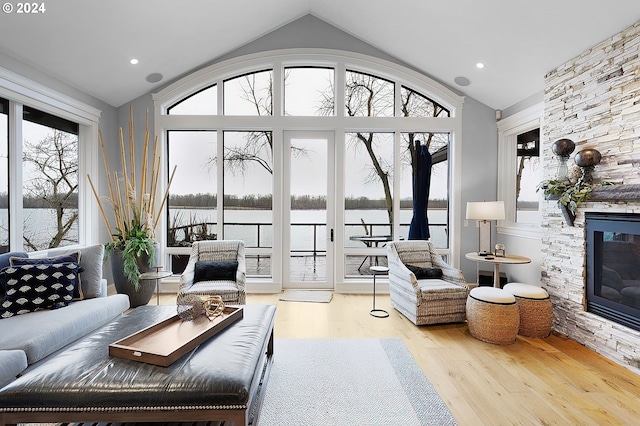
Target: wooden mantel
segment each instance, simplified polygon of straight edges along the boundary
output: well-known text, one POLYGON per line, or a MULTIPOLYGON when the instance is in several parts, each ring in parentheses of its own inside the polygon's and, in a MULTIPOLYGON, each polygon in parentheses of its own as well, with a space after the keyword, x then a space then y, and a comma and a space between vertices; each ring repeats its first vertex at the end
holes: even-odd
POLYGON ((636 201, 640 200, 640 184, 615 184, 611 185, 599 186, 593 189, 590 201, 636 201))

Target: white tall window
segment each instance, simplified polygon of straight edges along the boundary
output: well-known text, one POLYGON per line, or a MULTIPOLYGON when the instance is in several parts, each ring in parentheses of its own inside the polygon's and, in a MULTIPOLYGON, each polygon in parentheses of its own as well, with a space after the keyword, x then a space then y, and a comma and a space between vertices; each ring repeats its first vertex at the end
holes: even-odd
POLYGON ((87 180, 80 177, 88 175, 99 176, 98 155, 98 127, 100 111, 0 67, 0 252, 15 250, 32 251, 79 243, 84 244, 100 241, 99 213, 87 180))
POLYGON ((540 218, 539 204, 540 194, 536 192, 536 188, 541 179, 540 175, 542 168, 540 161, 540 131, 542 124, 543 105, 536 105, 502 120, 498 124, 498 199, 505 202, 505 220, 499 224, 501 232, 523 236, 535 236, 539 232, 540 218))

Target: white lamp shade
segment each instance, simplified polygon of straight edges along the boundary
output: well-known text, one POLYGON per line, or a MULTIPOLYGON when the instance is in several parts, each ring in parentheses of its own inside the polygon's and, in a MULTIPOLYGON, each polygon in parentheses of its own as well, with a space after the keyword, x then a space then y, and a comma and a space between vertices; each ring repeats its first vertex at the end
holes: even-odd
POLYGON ((505 210, 503 201, 492 201, 490 202, 467 202, 466 219, 485 220, 505 220, 505 210))

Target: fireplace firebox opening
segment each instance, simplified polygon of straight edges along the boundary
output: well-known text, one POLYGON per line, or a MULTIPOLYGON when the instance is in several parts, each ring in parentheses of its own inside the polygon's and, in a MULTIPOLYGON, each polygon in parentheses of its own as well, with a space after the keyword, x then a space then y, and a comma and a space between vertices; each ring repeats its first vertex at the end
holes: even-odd
POLYGON ((640 214, 604 213, 586 213, 586 289, 587 311, 633 329, 640 331, 640 214))

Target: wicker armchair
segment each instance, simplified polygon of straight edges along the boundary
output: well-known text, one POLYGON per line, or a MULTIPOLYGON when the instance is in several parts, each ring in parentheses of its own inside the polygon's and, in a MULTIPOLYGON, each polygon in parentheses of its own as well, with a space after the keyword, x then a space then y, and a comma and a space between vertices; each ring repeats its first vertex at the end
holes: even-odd
POLYGON ((214 240, 212 241, 202 241, 194 242, 188 263, 180 278, 179 292, 191 293, 202 295, 220 295, 224 302, 230 304, 245 304, 246 295, 245 291, 246 277, 245 255, 244 242, 237 240, 214 240), (238 261, 238 266, 235 275, 235 280, 221 279, 206 280, 194 282, 196 271, 196 262, 222 262, 225 261, 238 261))
POLYGON ((446 264, 431 242, 419 240, 395 241, 387 245, 389 269, 389 287, 392 306, 417 325, 458 322, 464 322, 466 318, 466 301, 469 290, 462 272, 446 264), (442 279, 416 279, 416 275, 406 267, 407 264, 426 268, 438 268, 442 270, 442 279))

